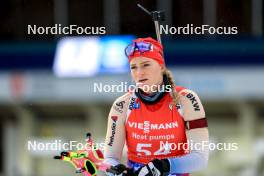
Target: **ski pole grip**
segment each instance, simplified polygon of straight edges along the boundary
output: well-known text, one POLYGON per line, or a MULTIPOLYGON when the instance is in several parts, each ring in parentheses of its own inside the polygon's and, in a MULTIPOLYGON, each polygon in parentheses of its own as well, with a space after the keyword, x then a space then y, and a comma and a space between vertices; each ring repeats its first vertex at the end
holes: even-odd
POLYGON ((155 21, 160 21, 158 22, 162 21, 165 21, 165 12, 163 11, 153 11, 152 13, 151 11, 152 20, 155 21))

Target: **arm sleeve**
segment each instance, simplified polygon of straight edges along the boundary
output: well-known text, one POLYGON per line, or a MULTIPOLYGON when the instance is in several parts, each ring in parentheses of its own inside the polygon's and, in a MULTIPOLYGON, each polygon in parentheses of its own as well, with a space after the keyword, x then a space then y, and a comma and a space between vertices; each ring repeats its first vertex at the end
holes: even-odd
MULTIPOLYGON (((189 153, 181 157, 169 158, 170 166, 170 173, 190 173, 201 170, 206 168, 208 163, 209 152, 208 145, 201 145, 204 144, 208 144, 209 140, 209 135, 207 126, 206 127, 198 128, 188 130, 186 129, 187 138, 190 144, 189 147, 189 153), (197 145, 197 148, 193 147, 197 145)), ((204 109, 200 100, 196 93, 190 90, 186 89, 180 92, 180 96, 181 94, 180 100, 181 108, 183 117, 185 122, 205 118, 205 114, 204 109)))
POLYGON ((107 131, 105 139, 104 162, 104 163, 115 166, 115 165, 119 164, 122 157, 122 153, 125 141, 125 136, 126 138, 125 131, 125 121, 129 98, 129 94, 128 93, 118 98, 113 104, 110 111, 108 118, 107 131))

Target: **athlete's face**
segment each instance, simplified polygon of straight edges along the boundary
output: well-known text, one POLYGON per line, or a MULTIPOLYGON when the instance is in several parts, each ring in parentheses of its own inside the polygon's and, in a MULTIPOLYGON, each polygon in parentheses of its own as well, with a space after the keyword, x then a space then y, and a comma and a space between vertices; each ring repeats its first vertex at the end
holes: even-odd
MULTIPOLYGON (((159 85, 162 83, 163 79, 163 74, 162 74, 165 68, 164 66, 159 64, 159 63, 152 59, 144 57, 136 57, 131 60, 130 65, 131 75, 136 84, 140 87, 141 87, 144 85, 148 86, 159 85)), ((151 93, 151 89, 150 91, 146 91, 144 92, 151 93)))

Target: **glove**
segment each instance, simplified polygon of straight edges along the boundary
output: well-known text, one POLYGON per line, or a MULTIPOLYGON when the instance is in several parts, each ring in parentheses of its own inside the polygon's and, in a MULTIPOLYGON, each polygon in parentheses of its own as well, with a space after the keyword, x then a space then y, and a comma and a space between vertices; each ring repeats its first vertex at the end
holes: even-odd
POLYGON ((170 168, 170 164, 168 159, 164 159, 160 160, 158 159, 154 159, 156 160, 153 160, 146 165, 142 167, 137 171, 137 175, 140 176, 159 176, 168 175, 169 173, 170 168))
POLYGON ((108 169, 105 171, 109 174, 106 175, 121 176, 136 176, 136 175, 133 170, 133 169, 128 168, 124 165, 123 164, 119 164, 115 166, 112 166, 108 169))

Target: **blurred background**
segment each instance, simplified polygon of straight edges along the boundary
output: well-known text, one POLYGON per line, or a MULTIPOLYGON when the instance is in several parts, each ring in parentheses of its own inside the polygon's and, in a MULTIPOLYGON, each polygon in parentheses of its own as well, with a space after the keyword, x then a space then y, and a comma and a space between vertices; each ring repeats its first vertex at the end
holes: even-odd
POLYGON ((148 0, 141 1, 122 0, 99 0, 95 1, 87 0, 10 0, 0 2, 0 164, 0 175, 7 176, 50 176, 75 175, 73 167, 61 161, 53 160, 52 156, 61 151, 27 151, 28 140, 32 139, 46 143, 56 140, 61 140, 66 143, 72 140, 83 142, 87 131, 91 132, 96 142, 103 142, 106 131, 107 116, 113 101, 123 93, 94 92, 94 84, 98 83, 113 85, 117 85, 123 82, 131 83, 128 64, 123 52, 125 47, 133 38, 151 36, 155 38, 155 30, 152 21, 146 14, 136 7, 136 3, 140 3, 150 10, 166 10, 166 20, 162 23, 177 27, 192 24, 199 26, 206 24, 213 26, 238 27, 238 35, 162 35, 165 52, 166 63, 173 73, 177 84, 195 90, 200 97, 204 105, 209 123, 210 141, 215 142, 223 142, 238 143, 238 151, 211 151, 208 168, 192 175, 199 176, 252 176, 264 176, 264 48, 263 27, 264 5, 263 0, 148 0), (83 27, 106 27, 106 35, 39 35, 27 34, 28 25, 47 26, 53 26, 58 23, 63 26, 76 25, 83 27))

